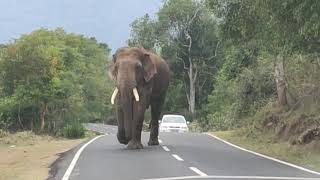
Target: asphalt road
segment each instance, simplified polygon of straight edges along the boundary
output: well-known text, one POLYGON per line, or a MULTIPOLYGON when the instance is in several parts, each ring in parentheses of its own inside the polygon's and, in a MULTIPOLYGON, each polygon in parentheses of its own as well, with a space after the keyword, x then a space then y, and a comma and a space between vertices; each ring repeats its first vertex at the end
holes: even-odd
MULTIPOLYGON (((134 151, 125 149, 125 146, 118 143, 115 135, 116 131, 115 127, 102 125, 101 132, 108 132, 108 135, 100 137, 93 141, 83 150, 72 171, 68 179, 73 180, 125 180, 156 179, 163 178, 168 180, 173 179, 196 179, 235 180, 246 179, 250 180, 265 179, 275 179, 302 180, 311 178, 320 180, 320 175, 313 174, 293 167, 240 150, 208 135, 197 133, 185 133, 181 134, 175 133, 160 133, 161 145, 151 147, 146 145, 148 140, 149 133, 143 133, 143 139, 144 149, 134 151)), ((61 170, 65 172, 66 168, 61 170)))

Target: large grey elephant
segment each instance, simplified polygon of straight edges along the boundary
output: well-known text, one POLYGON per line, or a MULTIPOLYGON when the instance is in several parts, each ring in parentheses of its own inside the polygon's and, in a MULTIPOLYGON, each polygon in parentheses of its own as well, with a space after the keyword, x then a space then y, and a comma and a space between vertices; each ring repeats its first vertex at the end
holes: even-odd
POLYGON ((169 83, 170 76, 168 64, 160 57, 142 48, 132 47, 125 47, 117 50, 113 57, 113 64, 110 73, 112 77, 116 82, 116 86, 111 98, 111 103, 116 105, 118 125, 118 131, 117 136, 119 143, 126 144, 128 149, 141 149, 144 147, 141 143, 141 133, 146 109, 151 106, 150 137, 148 145, 159 145, 158 138, 158 128, 159 126, 158 121, 161 113, 169 83))

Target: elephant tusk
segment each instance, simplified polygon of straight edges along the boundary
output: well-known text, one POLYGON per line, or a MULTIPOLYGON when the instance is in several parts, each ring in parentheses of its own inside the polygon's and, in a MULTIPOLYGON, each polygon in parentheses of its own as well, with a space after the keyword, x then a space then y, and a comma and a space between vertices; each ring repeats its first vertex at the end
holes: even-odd
POLYGON ((137 89, 138 88, 134 88, 133 90, 133 94, 135 98, 135 99, 138 103, 139 99, 139 95, 137 89))
POLYGON ((115 89, 112 95, 111 100, 111 104, 115 104, 114 103, 116 96, 117 95, 119 90, 117 89, 119 88, 115 88, 115 89))

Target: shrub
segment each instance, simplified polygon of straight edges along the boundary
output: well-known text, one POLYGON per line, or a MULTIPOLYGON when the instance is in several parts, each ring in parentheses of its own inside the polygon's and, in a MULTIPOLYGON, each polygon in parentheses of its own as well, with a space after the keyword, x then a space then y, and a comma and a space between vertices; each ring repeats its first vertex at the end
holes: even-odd
POLYGON ((84 127, 78 122, 75 122, 68 124, 63 128, 62 127, 62 131, 61 133, 63 137, 75 139, 73 138, 83 138, 85 135, 85 131, 86 131, 84 127))

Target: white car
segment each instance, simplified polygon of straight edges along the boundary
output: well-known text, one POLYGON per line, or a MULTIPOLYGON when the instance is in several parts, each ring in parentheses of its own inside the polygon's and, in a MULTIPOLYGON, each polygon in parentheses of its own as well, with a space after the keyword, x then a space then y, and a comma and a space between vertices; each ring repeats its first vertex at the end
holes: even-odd
POLYGON ((186 121, 184 117, 185 116, 179 115, 164 115, 161 121, 158 122, 160 123, 159 130, 161 132, 188 132, 189 130, 188 126, 187 125, 189 122, 186 121))

